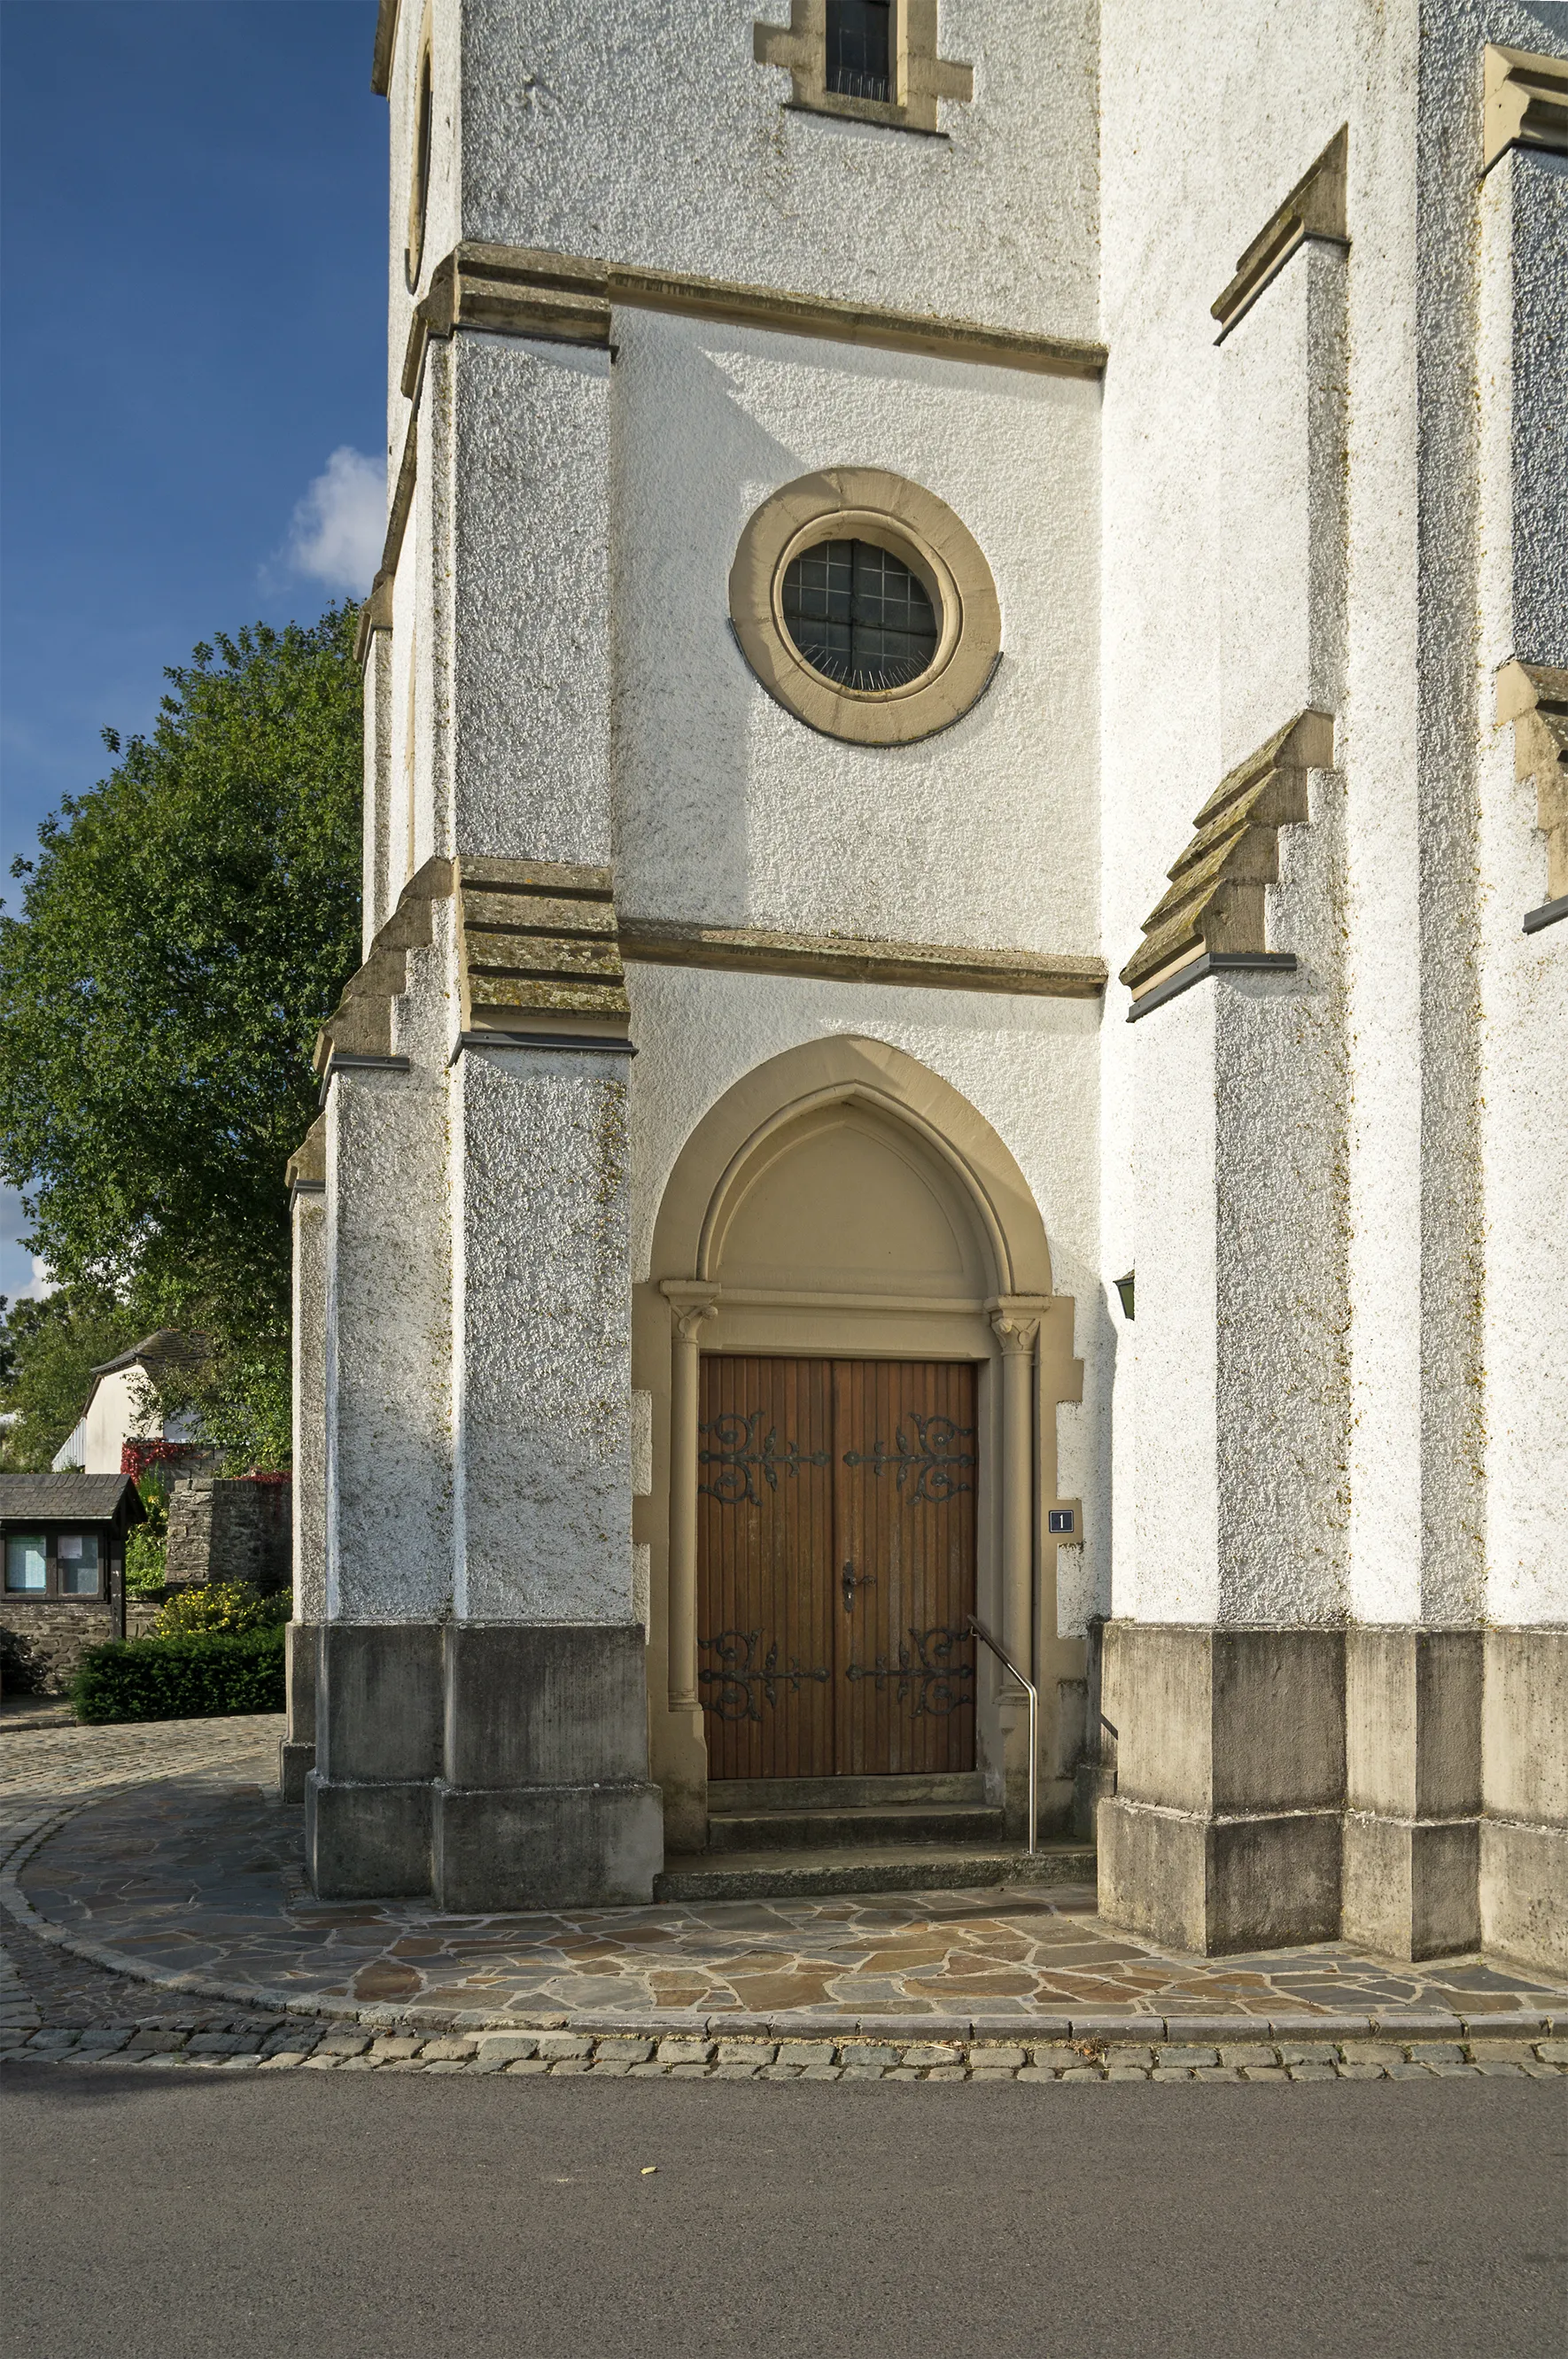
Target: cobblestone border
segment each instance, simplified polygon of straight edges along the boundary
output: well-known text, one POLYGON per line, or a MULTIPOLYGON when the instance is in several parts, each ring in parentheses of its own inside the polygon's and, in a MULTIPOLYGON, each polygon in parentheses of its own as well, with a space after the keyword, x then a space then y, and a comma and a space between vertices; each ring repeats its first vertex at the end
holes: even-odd
POLYGON ((141 2023, 0 2035, 0 2060, 155 2071, 183 2067, 232 2071, 335 2071, 509 2077, 576 2076, 720 2080, 898 2081, 949 2083, 1010 2081, 1031 2084, 1143 2082, 1223 2084, 1469 2077, 1568 2079, 1568 2039, 1379 2042, 1368 2039, 1197 2044, 1105 2041, 884 2040, 853 2038, 770 2039, 677 2036, 658 2038, 558 2030, 423 2034, 313 2029, 276 2018, 240 2025, 219 2018, 164 2017, 141 2023))
MULTIPOLYGON (((1474 2043, 1500 2064, 1506 2041, 1508 2070, 1554 2075, 1568 2060, 1568 2013, 1514 2009, 1475 2016, 1432 2010, 1262 2017, 1218 2012, 1177 2016, 1120 2012, 1017 2019, 1015 2044, 1001 2040, 998 2019, 939 2015, 811 2017, 670 2009, 648 2017, 552 2009, 496 2012, 368 2005, 161 1971, 127 1953, 67 1931, 33 1908, 18 1880, 31 1856, 79 1812, 144 1779, 133 1774, 96 1788, 63 1808, 11 1821, 0 1879, 0 1906, 32 1936, 154 1990, 223 2002, 273 2021, 300 2026, 299 2060, 322 2064, 315 2050, 326 2038, 360 2036, 358 2054, 396 2037, 412 2040, 415 2059, 434 2039, 565 2038, 614 2048, 603 2069, 661 2074, 688 2067, 656 2060, 674 2038, 698 2046, 829 2049, 833 2057, 810 2068, 815 2077, 871 2073, 870 2064, 836 2061, 839 2049, 870 2047, 901 2058, 909 2048, 1015 2053, 1025 2060, 1005 2067, 949 2060, 934 2067, 877 2063, 877 2076, 973 2078, 1000 2071, 1029 2078, 1105 2078, 1108 2067, 1085 2060, 1111 2048, 1140 2055, 1190 2049, 1212 2063, 1115 2065, 1121 2077, 1188 2077, 1198 2070, 1223 2080, 1271 2072, 1277 2077, 1368 2077, 1341 2050, 1374 2042, 1399 2052, 1373 2074, 1437 2071, 1423 2056, 1429 2043, 1456 2050, 1443 2069, 1465 2072, 1492 2070, 1464 2053, 1474 2043), (1078 2059, 1073 2065, 1040 2066, 1036 2053, 1065 2048, 1078 2059), (1268 2049, 1268 2057, 1227 2065, 1220 2053, 1268 2049), (620 2060, 627 2042, 648 2051, 633 2063, 620 2060), (1564 2048, 1562 2060, 1539 2056, 1541 2044, 1564 2048), (312 2028, 322 2023, 357 2028, 334 2034, 312 2028)), ((38 2012, 13 1977, 0 1980, 0 2057, 18 2032, 69 2043, 79 2035, 36 2031, 38 2012)), ((236 2037, 186 2017, 158 2017, 148 2024, 194 2037, 236 2037)), ((798 2068, 779 2066, 776 2056, 746 2070, 794 2078, 798 2068)), ((693 2072, 732 2071, 730 2066, 693 2062, 693 2072)), ((517 2050, 517 2060, 535 2071, 546 2066, 517 2050)))

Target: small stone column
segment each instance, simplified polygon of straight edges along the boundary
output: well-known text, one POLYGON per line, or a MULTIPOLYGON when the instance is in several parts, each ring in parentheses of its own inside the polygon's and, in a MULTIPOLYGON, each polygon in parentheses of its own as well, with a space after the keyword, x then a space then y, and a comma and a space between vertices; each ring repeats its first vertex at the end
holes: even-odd
POLYGON ((719 1289, 702 1281, 666 1281, 659 1288, 670 1304, 672 1332, 670 1453, 669 1653, 669 1708, 675 1745, 666 1747, 676 1776, 665 1768, 666 1833, 672 1848, 700 1852, 707 1843, 707 1754, 697 1675, 697 1497, 702 1325, 715 1315, 719 1289))
MULTIPOLYGON (((1001 1639, 1014 1663, 1026 1679, 1034 1679, 1034 1390, 1035 1355, 1043 1303, 1034 1298, 1002 1297, 992 1307, 990 1322, 1001 1348, 1001 1639)), ((1001 1686, 1006 1829, 1012 1839, 1027 1834, 1029 1717, 1027 1701, 1016 1681, 996 1667, 1001 1686)))

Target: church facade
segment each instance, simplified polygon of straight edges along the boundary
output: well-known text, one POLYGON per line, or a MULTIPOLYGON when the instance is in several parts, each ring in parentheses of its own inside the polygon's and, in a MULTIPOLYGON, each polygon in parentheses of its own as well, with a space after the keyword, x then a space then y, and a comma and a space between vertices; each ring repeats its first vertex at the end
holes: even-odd
POLYGON ((746 1846, 798 1851, 859 1825, 868 1845, 1095 1841, 1103 1914, 1195 1952, 1348 1937, 1406 1958, 1487 1946, 1547 1965, 1568 1955, 1568 10, 1539 0, 1240 0, 1225 8, 1097 0, 382 0, 374 71, 391 119, 387 543, 360 634, 365 680, 365 961, 321 1037, 321 1115, 295 1158, 297 1569, 285 1788, 305 1798, 310 1875, 322 1896, 425 1892, 451 1910, 636 1901, 746 1846))

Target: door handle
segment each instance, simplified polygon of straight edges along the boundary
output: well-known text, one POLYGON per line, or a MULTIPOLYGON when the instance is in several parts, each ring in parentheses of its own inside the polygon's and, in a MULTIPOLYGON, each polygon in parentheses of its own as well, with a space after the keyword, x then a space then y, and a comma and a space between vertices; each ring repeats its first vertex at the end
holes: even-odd
POLYGON ((864 1588, 876 1584, 876 1575, 855 1574, 852 1560, 846 1560, 843 1567, 842 1584, 844 1609, 847 1614, 853 1612, 857 1586, 864 1588))

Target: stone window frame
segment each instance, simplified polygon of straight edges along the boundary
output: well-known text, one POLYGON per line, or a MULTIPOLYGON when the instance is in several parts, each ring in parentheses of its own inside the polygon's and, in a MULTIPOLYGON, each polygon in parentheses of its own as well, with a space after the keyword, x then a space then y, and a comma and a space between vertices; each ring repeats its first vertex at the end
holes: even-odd
POLYGON ((919 741, 955 723, 984 696, 1001 658, 1001 614, 995 583, 980 546, 953 510, 926 488, 882 469, 850 467, 820 471, 779 487, 751 516, 741 537, 728 582, 731 619, 740 650, 760 684, 786 711, 819 733, 861 745, 889 746, 919 741), (785 625, 782 607, 783 578, 791 560, 824 540, 866 539, 898 558, 920 578, 942 617, 937 649, 931 666, 914 680, 887 690, 854 690, 829 679, 805 661, 785 625))
POLYGON ((429 204, 435 114, 431 16, 428 8, 421 30, 413 82, 413 109, 407 246, 405 254, 405 284, 410 295, 418 288, 422 266, 429 204))
POLYGON ((787 27, 761 19, 754 23, 754 57, 758 64, 784 69, 791 74, 791 95, 784 103, 791 110, 872 123, 887 127, 942 136, 938 119, 938 101, 968 103, 973 100, 974 71, 972 64, 942 58, 938 53, 938 0, 891 0, 890 65, 896 98, 889 103, 847 96, 827 88, 827 0, 790 0, 790 21, 787 27))

